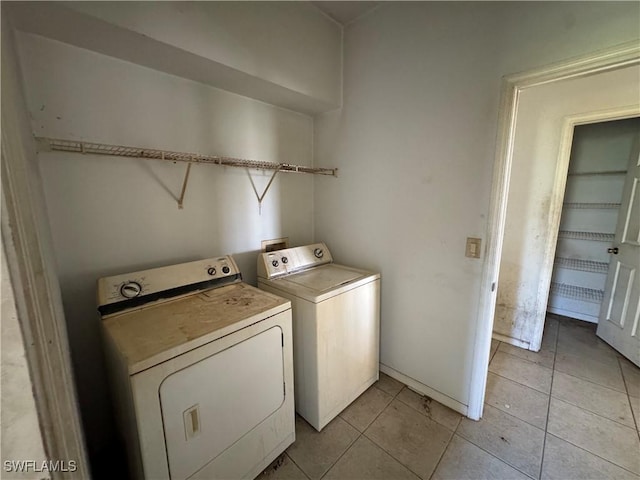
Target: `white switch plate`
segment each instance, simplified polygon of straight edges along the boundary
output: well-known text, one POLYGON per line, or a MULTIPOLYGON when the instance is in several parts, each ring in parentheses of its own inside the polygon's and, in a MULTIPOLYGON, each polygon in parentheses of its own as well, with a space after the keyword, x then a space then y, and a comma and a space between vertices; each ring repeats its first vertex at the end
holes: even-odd
POLYGON ((481 238, 468 237, 466 243, 465 256, 471 258, 480 258, 481 248, 481 238))

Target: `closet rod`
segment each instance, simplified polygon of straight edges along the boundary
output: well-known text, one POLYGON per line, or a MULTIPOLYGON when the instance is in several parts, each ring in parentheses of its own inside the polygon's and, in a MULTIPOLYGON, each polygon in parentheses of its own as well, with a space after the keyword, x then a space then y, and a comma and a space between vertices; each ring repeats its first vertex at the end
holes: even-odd
POLYGON ((306 173, 337 176, 338 168, 309 167, 285 163, 277 163, 244 159, 222 156, 206 155, 124 146, 82 141, 58 139, 43 137, 35 137, 41 150, 72 152, 78 153, 162 160, 209 164, 255 169, 270 170, 293 173, 306 173))

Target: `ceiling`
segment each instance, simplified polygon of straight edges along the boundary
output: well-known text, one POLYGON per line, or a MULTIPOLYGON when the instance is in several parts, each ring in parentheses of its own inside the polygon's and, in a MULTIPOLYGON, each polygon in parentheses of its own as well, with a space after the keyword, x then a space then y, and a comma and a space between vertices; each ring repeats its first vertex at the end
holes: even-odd
POLYGON ((376 1, 312 1, 311 3, 330 17, 344 26, 378 6, 380 2, 376 1))

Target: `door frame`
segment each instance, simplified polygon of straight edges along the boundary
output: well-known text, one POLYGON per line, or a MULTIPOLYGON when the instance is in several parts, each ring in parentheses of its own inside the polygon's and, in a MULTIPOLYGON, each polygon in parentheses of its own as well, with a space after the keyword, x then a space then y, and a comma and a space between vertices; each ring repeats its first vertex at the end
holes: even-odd
MULTIPOLYGON (((636 42, 628 42, 611 48, 537 69, 503 77, 499 115, 496 148, 486 242, 486 256, 483 268, 470 385, 468 417, 479 421, 482 415, 496 302, 499 272, 501 260, 516 129, 518 123, 519 95, 525 90, 569 79, 600 74, 624 67, 640 64, 640 45, 636 42)), ((621 109, 598 112, 577 116, 567 116, 564 122, 560 146, 559 159, 554 186, 554 202, 562 201, 574 126, 580 123, 590 123, 634 116, 632 112, 634 105, 621 109)), ((556 233, 550 236, 545 252, 546 260, 542 266, 544 274, 549 276, 550 281, 560 216, 559 209, 558 213, 550 221, 556 233)), ((538 348, 545 322, 537 322, 536 335, 538 348)), ((542 296, 546 305, 548 293, 548 285, 543 293, 541 286, 538 292, 538 302, 542 296)))
POLYGON ((37 168, 36 147, 31 130, 20 82, 12 30, 2 7, 2 42, 1 143, 0 155, 1 203, 0 230, 5 251, 10 282, 15 296, 16 311, 24 342, 25 353, 32 384, 23 386, 33 392, 45 454, 51 461, 75 462, 75 472, 70 469, 49 472, 52 478, 87 478, 91 476, 75 388, 66 326, 58 280, 55 270, 55 263, 51 249, 52 242, 45 214, 46 208, 41 193, 41 186, 37 168))

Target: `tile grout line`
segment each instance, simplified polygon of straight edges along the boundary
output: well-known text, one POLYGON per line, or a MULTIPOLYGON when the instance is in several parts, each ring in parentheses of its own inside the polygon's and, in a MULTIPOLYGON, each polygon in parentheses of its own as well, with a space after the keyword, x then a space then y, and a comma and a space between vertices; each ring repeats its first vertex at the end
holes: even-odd
POLYGON ((624 383, 627 396, 627 401, 629 405, 630 411, 631 409, 632 418, 634 421, 636 433, 640 439, 639 420, 636 416, 631 401, 631 396, 629 392, 629 389, 622 365, 621 361, 622 360, 618 359, 618 365, 623 379, 623 383, 624 383))
POLYGON ((502 463, 510 467, 519 472, 527 477, 535 480, 535 477, 532 476, 523 471, 518 467, 499 457, 495 454, 481 446, 477 444, 473 441, 462 434, 456 432, 453 434, 458 436, 496 459, 502 463))
MULTIPOLYGON (((322 480, 334 467, 340 460, 355 444, 363 435, 363 433, 359 431, 359 434, 348 446, 345 450, 328 468, 319 478, 319 480, 322 480)), ((349 425, 351 426, 352 425, 345 421, 347 420, 341 419, 344 421, 349 425)))
POLYGON ((506 415, 524 423, 528 425, 544 432, 547 431, 542 428, 527 421, 511 413, 501 409, 497 407, 486 402, 485 401, 485 405, 489 407, 493 408, 506 415))
MULTIPOLYGON (((622 423, 616 420, 602 415, 589 409, 571 402, 565 399, 561 398, 557 396, 551 395, 552 398, 572 406, 589 413, 596 416, 600 418, 614 423, 622 427, 625 427, 632 430, 637 430, 635 426, 631 426, 627 424, 622 423)), ((633 410, 630 408, 632 415, 633 420, 633 410)), ((616 393, 621 393, 620 391, 616 393)), ((628 402, 629 400, 627 395, 628 402)))
MULTIPOLYGON (((406 386, 404 383, 403 386, 395 395, 391 400, 385 407, 367 426, 362 433, 362 436, 364 436, 377 447, 387 454, 405 468, 419 478, 422 479, 422 478, 418 473, 414 471, 407 465, 406 465, 392 454, 392 453, 387 451, 384 447, 378 444, 375 440, 371 438, 367 435, 365 433, 369 428, 379 417, 390 406, 393 401, 406 386)), ((399 402, 405 404, 400 399, 399 402)))
POLYGON ((555 368, 558 345, 559 338, 560 334, 560 324, 558 323, 554 347, 553 364, 551 380, 547 410, 546 420, 544 430, 543 445, 538 478, 540 479, 542 476, 544 464, 546 448, 546 444, 548 429, 553 388, 554 379, 556 371, 555 368))
MULTIPOLYGON (((473 442, 472 440, 467 438, 463 435, 457 432, 459 429, 464 419, 464 417, 458 424, 455 431, 453 436, 457 435, 464 440, 467 441, 484 452, 495 458, 499 461, 519 471, 520 470, 512 466, 512 465, 498 457, 494 454, 473 442)), ((486 403, 485 401, 485 405, 489 405, 486 403)))
POLYGON ((392 397, 390 401, 370 423, 366 426, 362 432, 354 425, 353 425, 339 414, 336 416, 338 417, 357 431, 359 435, 354 440, 336 460, 329 467, 325 473, 321 476, 319 480, 322 480, 333 468, 340 460, 355 444, 362 436, 364 436, 375 445, 393 458, 410 471, 415 474, 414 472, 401 462, 394 457, 383 448, 367 436, 364 433, 390 405, 402 389, 402 387, 393 397, 392 395, 373 384, 372 386, 380 391, 389 395, 392 397))
POLYGON ((503 342, 497 340, 498 344, 496 347, 496 348, 490 356, 489 365, 493 359, 498 351, 500 347, 503 342))
MULTIPOLYGON (((460 419, 459 419, 455 429, 452 429, 440 422, 434 418, 427 415, 422 411, 409 404, 396 396, 393 400, 397 400, 404 405, 410 408, 418 413, 448 430, 455 432, 462 418, 466 417, 462 414, 441 404, 446 408, 448 408, 457 414, 460 415, 460 419)), ((425 395, 420 394, 410 389, 410 387, 404 386, 409 390, 414 393, 421 396, 421 398, 432 398, 425 395)), ((432 399, 433 402, 441 403, 436 400, 432 399)))
MULTIPOLYGON (((603 385, 600 383, 595 382, 586 378, 582 377, 560 370, 558 370, 554 369, 554 373, 556 371, 563 374, 592 384, 598 386, 605 388, 618 393, 627 394, 626 389, 625 387, 625 391, 618 390, 609 386, 603 385)), ((623 377, 623 384, 624 382, 624 375, 623 377)))
MULTIPOLYGON (((488 372, 491 373, 504 379, 508 380, 521 386, 523 386, 530 389, 542 394, 550 396, 550 390, 548 393, 530 386, 524 384, 495 372, 491 371, 488 372)), ((553 372, 552 375, 553 377, 553 372)))
POLYGON ((574 443, 555 434, 549 433, 547 434, 552 436, 559 440, 569 444, 576 448, 580 450, 596 457, 606 462, 634 475, 637 476, 639 475, 625 467, 618 464, 613 461, 603 457, 600 455, 584 448, 574 443))
MULTIPOLYGON (((532 361, 517 355, 514 355, 510 353, 504 351, 500 351, 499 353, 501 353, 525 362, 550 370, 552 370, 552 368, 532 361)), ((527 352, 538 353, 540 352, 534 352, 530 350, 526 350, 527 352)), ((555 358, 556 353, 554 350, 554 360, 555 358)), ((495 354, 494 354, 494 357, 498 352, 497 350, 495 354)), ((519 348, 521 347, 517 347, 515 348, 519 348)))
POLYGON ((618 356, 606 357, 604 353, 597 351, 589 351, 591 355, 587 355, 582 351, 594 348, 586 343, 572 347, 568 351, 566 346, 559 346, 562 355, 567 355, 599 364, 605 366, 614 367, 617 363, 618 356))
MULTIPOLYGON (((620 364, 620 358, 617 357, 616 362, 620 371, 621 377, 625 386, 625 392, 613 388, 573 374, 565 372, 561 370, 556 370, 555 365, 555 355, 554 357, 554 365, 552 377, 552 384, 556 372, 566 375, 602 388, 604 388, 613 392, 627 395, 630 409, 632 414, 632 419, 635 419, 632 406, 630 404, 630 399, 628 394, 628 390, 626 386, 626 380, 620 364)), ((635 428, 605 416, 559 397, 552 394, 553 390, 551 388, 550 397, 551 397, 602 418, 613 422, 625 427, 634 429, 635 428)), ((559 341, 559 333, 556 338, 556 355, 558 350, 557 345, 559 341)), ((567 354, 579 358, 578 355, 569 354, 567 354)), ((635 429, 637 430, 637 425, 635 429)))
POLYGON ((522 347, 518 347, 514 345, 505 342, 501 342, 501 346, 497 349, 496 353, 500 352, 501 353, 513 356, 525 361, 547 368, 552 368, 542 364, 531 360, 522 355, 518 355, 517 353, 521 353, 520 350, 526 353, 539 354, 543 354, 540 352, 547 352, 551 353, 555 356, 555 350, 550 350, 547 348, 543 349, 543 348, 536 352, 522 347), (512 353, 508 351, 500 349, 502 345, 516 349, 516 353, 512 353))
MULTIPOLYGON (((595 358, 588 357, 587 359, 602 365, 613 366, 611 362, 605 361, 595 358)), ((614 354, 616 361, 619 357, 618 352, 610 346, 603 342, 607 347, 606 351, 609 351, 614 354)), ((562 352, 563 355, 567 355, 578 358, 578 359, 582 359, 580 353, 576 354, 575 350, 572 352, 562 352)), ((560 342, 560 330, 558 333, 557 344, 561 343, 560 342)), ((576 339, 575 337, 569 336, 571 338, 580 342, 582 341, 576 339)), ((579 347, 578 352, 581 352, 581 349, 579 347)), ((595 330, 593 333, 595 337, 595 330)), ((556 346, 556 353, 558 349, 556 346)), ((596 349, 599 347, 595 347, 596 349)))
MULTIPOLYGON (((447 450, 454 436, 458 435, 459 437, 468 442, 482 451, 494 458, 498 461, 510 467, 524 475, 529 478, 534 478, 522 471, 518 468, 506 461, 500 458, 491 452, 487 450, 470 439, 465 437, 464 435, 458 432, 464 420, 464 415, 463 418, 459 421, 457 426, 452 437, 447 446, 447 450)), ((492 373, 500 377, 538 392, 543 393, 536 389, 519 383, 507 378, 497 374, 494 372, 489 372, 487 373, 492 373)), ((532 425, 517 417, 506 412, 503 412, 504 413, 525 423, 539 429, 539 428, 532 425)), ((497 353, 501 344, 506 342, 499 342, 498 348, 497 348, 492 357, 493 358, 497 353)), ((502 412, 502 410, 498 409, 489 404, 485 402, 485 405, 489 406, 498 410, 502 412)), ((522 359, 526 361, 528 360, 522 359)), ((486 397, 486 390, 485 395, 486 397)))
MULTIPOLYGON (((600 459, 625 471, 632 473, 633 475, 637 475, 637 473, 633 472, 625 467, 609 459, 603 457, 596 453, 557 435, 551 433, 547 430, 546 434, 552 436, 571 445, 600 459)), ((552 395, 550 397, 579 409, 590 413, 596 416, 615 423, 623 427, 633 428, 615 421, 584 408, 552 395)), ((554 360, 554 376, 556 371, 561 373, 587 382, 610 390, 619 393, 624 393, 611 388, 571 374, 563 372, 560 370, 556 370, 554 360)), ((627 390, 625 377, 620 364, 620 359, 618 356, 618 367, 625 386, 625 390, 627 390)), ((630 406, 631 411, 633 416, 633 408, 630 406)), ((579 358, 576 354, 572 356, 579 358)), ((545 436, 545 446, 546 444, 546 435, 545 436)), ((558 342, 559 340, 559 334, 558 336, 558 342)), ((543 464, 544 462, 544 456, 543 458, 543 464)))
MULTIPOLYGON (((413 470, 407 465, 397 458, 390 452, 389 452, 384 448, 363 432, 362 435, 371 442, 377 447, 379 448, 397 462, 410 472, 420 479, 425 480, 422 476, 413 470)), ((431 475, 433 475, 433 471, 432 473, 431 475)), ((386 406, 385 409, 386 411, 386 406)))
MULTIPOLYGON (((395 395, 387 405, 387 406, 383 408, 381 412, 376 416, 362 433, 366 438, 368 440, 381 450, 392 458, 401 465, 412 473, 419 478, 423 478, 415 472, 397 458, 390 452, 387 451, 383 446, 378 444, 374 439, 364 434, 369 428, 378 418, 387 409, 400 393, 405 386, 407 385, 403 384, 403 387, 395 395)), ((406 404, 401 400, 397 400, 404 405, 406 404)))
POLYGON ((429 480, 433 479, 432 478, 435 474, 447 451, 448 451, 453 439, 456 434, 453 432, 446 446, 435 465, 433 469, 433 470, 429 476, 429 480))
MULTIPOLYGON (((612 391, 618 393, 627 394, 626 389, 623 391, 592 381, 592 380, 559 370, 555 370, 555 357, 558 352, 554 352, 554 368, 546 367, 545 366, 517 356, 507 353, 503 351, 502 353, 541 367, 552 370, 552 378, 556 371, 563 374, 592 384, 612 391)), ((504 379, 511 381, 517 384, 547 395, 551 394, 525 384, 496 372, 488 370, 489 372, 504 379)), ((624 375, 623 380, 624 382, 624 375)))
POLYGON ((286 450, 285 450, 284 454, 303 474, 308 480, 311 480, 311 477, 303 470, 301 466, 296 463, 294 459, 289 456, 286 450))
MULTIPOLYGON (((407 465, 397 458, 390 452, 376 442, 376 441, 365 434, 369 428, 378 418, 391 404, 397 398, 400 393, 405 387, 408 388, 406 384, 402 384, 403 386, 395 395, 391 400, 385 407, 374 419, 365 429, 360 436, 364 436, 376 446, 386 453, 392 458, 409 471, 415 475, 422 480, 426 480, 419 474, 413 470, 407 465)), ((450 431, 448 428, 432 419, 422 414, 418 411, 404 402, 402 400, 398 399, 399 402, 404 405, 431 420, 435 423, 450 431)), ((429 480, 435 472, 435 469, 439 463, 441 459, 441 457, 437 463, 430 475, 429 480)), ((453 432, 445 448, 445 452, 449 445, 455 432, 453 432)), ((389 393, 383 390, 379 389, 385 393, 389 393)))

